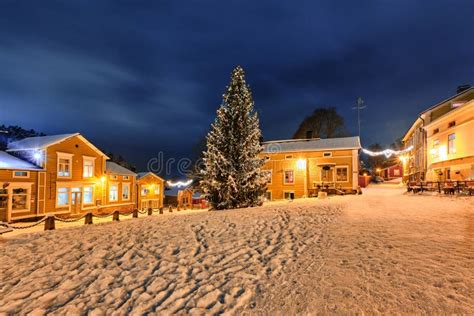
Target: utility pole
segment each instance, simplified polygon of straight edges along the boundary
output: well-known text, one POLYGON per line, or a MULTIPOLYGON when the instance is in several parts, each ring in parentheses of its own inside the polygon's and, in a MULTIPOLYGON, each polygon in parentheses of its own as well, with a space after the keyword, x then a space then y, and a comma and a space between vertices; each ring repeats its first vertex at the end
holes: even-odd
POLYGON ((351 109, 357 109, 358 125, 358 130, 359 138, 361 135, 361 129, 360 110, 365 109, 366 107, 364 104, 364 100, 360 97, 359 96, 356 102, 356 106, 351 109))

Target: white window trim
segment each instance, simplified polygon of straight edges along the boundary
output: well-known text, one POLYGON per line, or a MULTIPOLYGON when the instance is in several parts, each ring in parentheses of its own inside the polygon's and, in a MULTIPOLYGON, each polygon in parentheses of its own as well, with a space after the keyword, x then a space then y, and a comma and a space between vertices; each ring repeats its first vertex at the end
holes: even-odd
POLYGON ((348 183, 349 181, 349 166, 347 165, 336 165, 334 169, 334 179, 336 183, 348 183), (337 169, 345 169, 343 168, 347 169, 347 181, 337 181, 337 169))
POLYGON ((73 168, 73 158, 72 160, 73 154, 60 152, 57 152, 57 167, 56 174, 57 172, 57 177, 63 179, 68 179, 72 178, 73 168), (60 159, 65 159, 69 160, 69 176, 60 176, 59 173, 59 163, 60 159))
POLYGON ((71 203, 71 187, 61 186, 57 186, 56 190, 55 203, 55 207, 58 208, 63 209, 67 208, 70 209, 71 203), (68 197, 68 204, 66 205, 59 205, 58 202, 59 198, 58 200, 59 189, 63 189, 67 189, 68 197))
POLYGON ((95 175, 95 163, 96 157, 87 156, 83 155, 83 170, 82 175, 84 179, 89 179, 94 177, 95 175), (92 175, 89 177, 84 176, 84 170, 85 170, 84 166, 86 161, 91 161, 92 163, 92 175))
POLYGON ((286 185, 294 185, 295 183, 295 173, 294 169, 284 169, 283 172, 283 184, 286 185), (292 171, 293 173, 293 182, 286 182, 286 178, 285 175, 286 171, 292 171))
POLYGON ((131 198, 131 187, 130 183, 122 183, 121 193, 121 197, 122 201, 129 201, 131 198), (124 199, 123 197, 124 189, 125 186, 128 187, 128 198, 124 199))
POLYGON ((11 214, 18 213, 30 212, 31 208, 31 196, 32 184, 16 185, 12 185, 8 187, 8 192, 10 201, 9 202, 11 213, 11 214), (13 194, 13 189, 26 189, 27 191, 26 197, 27 207, 26 209, 20 209, 14 210, 13 207, 13 198, 14 192, 13 194))
POLYGON ((147 193, 143 194, 143 188, 144 186, 146 190, 147 186, 148 185, 142 184, 140 186, 140 196, 145 196, 149 195, 147 193))
POLYGON ((16 170, 12 171, 12 177, 15 178, 24 178, 22 179, 30 178, 30 173, 29 171, 21 170, 16 170), (25 176, 16 176, 15 173, 17 172, 25 172, 28 174, 25 176))
POLYGON ((95 187, 92 185, 84 185, 82 188, 82 202, 83 206, 87 205, 88 206, 94 205, 95 203, 95 187), (84 188, 85 188, 88 187, 92 188, 92 201, 90 202, 85 202, 85 193, 84 188))
POLYGON ((119 190, 119 186, 117 182, 112 182, 109 184, 108 193, 107 191, 108 195, 108 201, 111 202, 118 202, 119 200, 119 195, 120 191, 119 190), (110 197, 111 187, 115 185, 116 187, 117 185, 117 199, 115 200, 111 200, 110 197))

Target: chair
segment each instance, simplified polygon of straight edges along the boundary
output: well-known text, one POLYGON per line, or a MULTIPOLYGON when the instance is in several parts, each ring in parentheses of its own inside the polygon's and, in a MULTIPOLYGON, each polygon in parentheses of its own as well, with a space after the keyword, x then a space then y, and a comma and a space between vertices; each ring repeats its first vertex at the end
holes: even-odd
POLYGON ((450 194, 454 195, 455 191, 455 187, 453 182, 451 181, 447 181, 449 182, 445 182, 443 186, 443 190, 445 194, 450 194))

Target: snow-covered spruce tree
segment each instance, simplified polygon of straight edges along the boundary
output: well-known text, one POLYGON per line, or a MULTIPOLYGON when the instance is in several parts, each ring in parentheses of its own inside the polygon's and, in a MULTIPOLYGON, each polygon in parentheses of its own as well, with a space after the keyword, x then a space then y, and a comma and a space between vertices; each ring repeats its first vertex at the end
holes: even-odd
POLYGON ((262 147, 260 143, 261 135, 258 116, 254 109, 254 104, 249 86, 245 83, 244 70, 238 65, 232 72, 231 82, 223 96, 223 101, 217 112, 217 116, 206 139, 207 149, 203 154, 204 166, 202 173, 201 188, 212 208, 217 209, 223 209, 249 207, 258 205, 265 190, 266 180, 261 168, 265 160, 259 157, 262 147))

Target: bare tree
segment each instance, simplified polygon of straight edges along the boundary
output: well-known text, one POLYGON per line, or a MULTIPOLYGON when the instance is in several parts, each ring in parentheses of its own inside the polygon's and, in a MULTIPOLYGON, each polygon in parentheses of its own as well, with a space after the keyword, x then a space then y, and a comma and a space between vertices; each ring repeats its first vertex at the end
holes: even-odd
POLYGON ((294 139, 317 138, 325 138, 342 137, 347 135, 344 118, 338 114, 336 108, 332 107, 326 108, 316 108, 313 113, 305 118, 293 136, 294 139))

